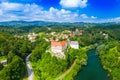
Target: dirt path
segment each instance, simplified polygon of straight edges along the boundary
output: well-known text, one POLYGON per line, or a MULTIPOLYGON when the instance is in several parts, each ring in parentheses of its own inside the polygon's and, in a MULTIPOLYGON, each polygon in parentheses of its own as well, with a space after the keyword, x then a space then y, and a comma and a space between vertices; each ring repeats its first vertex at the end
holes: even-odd
POLYGON ((76 60, 78 59, 74 60, 74 61, 70 68, 65 71, 62 75, 55 79, 57 80, 61 80, 73 69, 76 63, 76 60))

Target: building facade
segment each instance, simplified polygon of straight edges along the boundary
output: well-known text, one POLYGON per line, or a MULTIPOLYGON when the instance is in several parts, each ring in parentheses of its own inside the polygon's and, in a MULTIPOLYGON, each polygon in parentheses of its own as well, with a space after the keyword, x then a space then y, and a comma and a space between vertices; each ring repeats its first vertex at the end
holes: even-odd
POLYGON ((36 34, 34 33, 29 33, 28 37, 29 41, 34 42, 35 42, 36 36, 36 34))
POLYGON ((68 41, 58 41, 60 42, 53 40, 51 42, 51 47, 52 55, 57 57, 60 58, 65 58, 65 54, 64 53, 66 50, 68 45, 68 41))
POLYGON ((78 41, 70 41, 69 43, 70 47, 75 49, 79 49, 79 45, 78 41))

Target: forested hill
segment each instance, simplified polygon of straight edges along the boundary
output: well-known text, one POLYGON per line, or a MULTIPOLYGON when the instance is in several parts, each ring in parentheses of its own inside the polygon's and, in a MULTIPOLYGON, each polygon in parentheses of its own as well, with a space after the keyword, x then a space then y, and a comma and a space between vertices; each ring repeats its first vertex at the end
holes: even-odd
POLYGON ((11 27, 18 27, 31 26, 49 26, 53 25, 60 26, 58 25, 65 26, 79 26, 77 27, 85 26, 83 27, 90 26, 97 26, 95 25, 99 26, 97 25, 102 26, 104 25, 105 26, 114 25, 118 24, 117 25, 119 24, 120 26, 120 23, 101 23, 103 24, 99 23, 91 23, 77 22, 52 22, 38 21, 9 21, 7 22, 0 22, 0 25, 11 27))

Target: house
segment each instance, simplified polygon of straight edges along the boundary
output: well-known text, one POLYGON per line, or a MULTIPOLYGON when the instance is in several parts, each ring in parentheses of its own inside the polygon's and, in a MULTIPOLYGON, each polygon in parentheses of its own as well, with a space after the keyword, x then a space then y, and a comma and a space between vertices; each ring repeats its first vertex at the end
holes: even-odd
POLYGON ((85 30, 80 30, 77 28, 74 33, 76 35, 81 35, 79 36, 83 35, 84 31, 85 30))
POLYGON ((16 38, 22 39, 26 38, 23 36, 17 35, 13 36, 16 38))
POLYGON ((64 39, 68 38, 68 35, 67 34, 63 34, 61 35, 62 39, 64 39))
POLYGON ((69 34, 70 37, 74 37, 74 34, 72 33, 69 34))
POLYGON ((7 66, 7 60, 2 60, 1 63, 3 66, 7 66))
POLYGON ((85 30, 80 30, 80 31, 79 35, 83 35, 84 31, 85 30))
POLYGON ((29 41, 34 42, 36 38, 36 34, 34 33, 29 33, 28 37, 29 41))
POLYGON ((79 49, 79 45, 78 41, 70 41, 69 43, 70 47, 75 49, 79 49))
POLYGON ((65 58, 65 54, 64 53, 66 50, 68 45, 68 41, 60 41, 58 42, 54 40, 52 40, 51 43, 52 56, 55 56, 59 58, 65 58))
POLYGON ((50 30, 52 29, 48 27, 47 29, 50 30))
POLYGON ((53 35, 57 32, 51 32, 51 35, 53 35))
POLYGON ((109 36, 107 33, 103 33, 104 38, 107 39, 109 36))

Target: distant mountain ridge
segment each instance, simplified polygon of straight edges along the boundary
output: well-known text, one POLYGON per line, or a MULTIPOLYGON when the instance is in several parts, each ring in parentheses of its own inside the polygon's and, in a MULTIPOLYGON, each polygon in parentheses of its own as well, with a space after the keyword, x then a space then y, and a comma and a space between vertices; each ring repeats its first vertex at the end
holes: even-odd
POLYGON ((77 24, 86 24, 83 22, 73 22, 75 23, 67 22, 53 22, 39 21, 7 21, 5 22, 0 22, 0 25, 9 26, 10 26, 14 27, 12 26, 16 27, 29 26, 35 26, 35 25, 39 26, 43 26, 56 25, 64 25, 77 24))
MULTIPOLYGON (((93 24, 91 25, 95 24, 96 26, 96 24, 101 25, 101 23, 90 23, 78 22, 54 22, 40 21, 7 21, 5 22, 0 22, 0 25, 8 26, 12 27, 16 27, 29 26, 37 26, 35 25, 39 26, 43 26, 56 25, 75 25, 73 24, 80 25, 84 25, 93 24)), ((112 23, 102 23, 102 24, 106 25, 113 24, 120 24, 120 23, 110 22, 112 23)))
POLYGON ((0 22, 0 25, 11 26, 27 26, 32 25, 30 26, 37 25, 45 25, 49 23, 50 22, 38 21, 33 21, 29 22, 25 21, 8 21, 6 22, 0 22))

